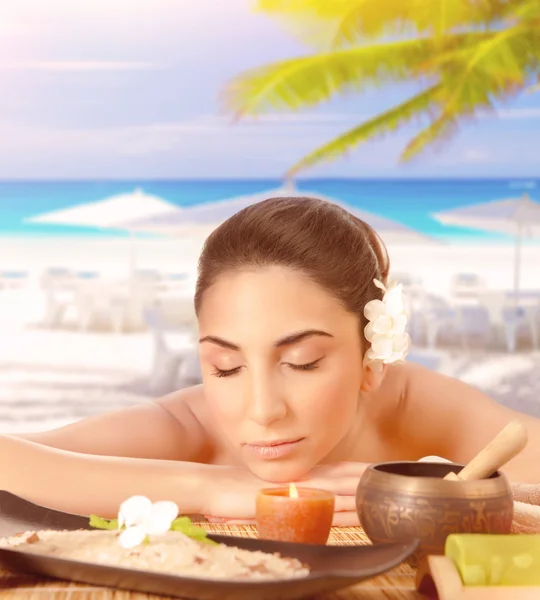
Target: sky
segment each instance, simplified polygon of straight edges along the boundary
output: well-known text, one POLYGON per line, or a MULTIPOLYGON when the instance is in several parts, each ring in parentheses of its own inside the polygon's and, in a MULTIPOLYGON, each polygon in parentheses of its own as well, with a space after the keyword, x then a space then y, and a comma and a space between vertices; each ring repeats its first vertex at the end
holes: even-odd
MULTIPOLYGON (((1 0, 0 13, 0 179, 121 179, 278 177, 307 152, 351 126, 404 98, 415 90, 414 84, 335 100, 323 106, 297 114, 271 115, 235 124, 223 108, 222 93, 226 82, 239 73, 274 61, 307 53, 307 49, 277 21, 254 11, 251 0, 1 0)), ((398 156, 413 132, 410 128, 364 145, 343 159, 309 170, 307 177, 535 177, 540 173, 540 93, 520 97, 501 110, 497 118, 486 118, 463 129, 453 141, 403 166, 398 156)))

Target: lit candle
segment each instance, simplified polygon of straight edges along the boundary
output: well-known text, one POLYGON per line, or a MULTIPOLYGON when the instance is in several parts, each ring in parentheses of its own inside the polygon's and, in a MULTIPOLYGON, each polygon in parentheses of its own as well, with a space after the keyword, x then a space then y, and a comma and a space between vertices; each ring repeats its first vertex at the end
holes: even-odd
POLYGON ((328 538, 333 518, 335 503, 334 493, 328 491, 310 488, 297 487, 292 483, 289 487, 263 489, 259 491, 256 501, 256 520, 258 532, 260 538, 303 543, 325 544, 328 538))

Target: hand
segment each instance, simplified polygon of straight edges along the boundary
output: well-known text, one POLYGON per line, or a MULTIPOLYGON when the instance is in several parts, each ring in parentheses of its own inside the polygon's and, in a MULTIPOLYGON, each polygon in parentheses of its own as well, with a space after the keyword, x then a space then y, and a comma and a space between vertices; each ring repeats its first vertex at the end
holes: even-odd
MULTIPOLYGON (((284 485, 266 482, 256 477, 244 467, 219 467, 221 471, 218 476, 219 482, 207 504, 206 516, 210 522, 221 522, 229 524, 243 524, 255 522, 255 500, 257 492, 264 487, 278 487, 284 485)), ((359 524, 355 501, 356 489, 366 467, 365 463, 344 462, 333 464, 317 466, 303 478, 293 483, 299 487, 308 487, 324 489, 332 492, 336 495, 335 504, 334 526, 355 526, 359 524)))
POLYGON ((331 491, 335 494, 335 509, 333 526, 359 526, 359 520, 356 508, 356 491, 360 480, 367 466, 367 463, 349 462, 337 463, 317 466, 305 477, 294 483, 300 487, 307 487, 318 488, 331 491))
POLYGON ((217 466, 213 476, 214 484, 208 493, 208 499, 204 504, 205 508, 204 515, 211 523, 243 524, 255 522, 256 495, 261 488, 278 487, 283 484, 272 484, 255 477, 246 467, 217 466))

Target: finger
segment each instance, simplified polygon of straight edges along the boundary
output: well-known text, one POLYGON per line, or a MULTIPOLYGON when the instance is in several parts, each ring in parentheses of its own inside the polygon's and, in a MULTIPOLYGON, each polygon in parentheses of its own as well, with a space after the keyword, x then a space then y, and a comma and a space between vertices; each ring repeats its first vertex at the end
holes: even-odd
POLYGON ((333 525, 335 527, 360 526, 358 515, 355 510, 354 512, 343 512, 334 514, 333 525))
POLYGON ((356 500, 355 496, 336 496, 335 501, 335 512, 356 512, 356 500))

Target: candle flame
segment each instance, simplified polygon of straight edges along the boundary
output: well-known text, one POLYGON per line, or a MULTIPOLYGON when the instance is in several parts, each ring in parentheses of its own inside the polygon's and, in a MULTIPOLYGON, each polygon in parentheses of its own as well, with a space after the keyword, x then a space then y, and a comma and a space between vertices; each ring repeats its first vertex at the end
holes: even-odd
POLYGON ((289 487, 289 496, 292 498, 298 498, 299 496, 297 489, 295 485, 291 483, 289 487))

